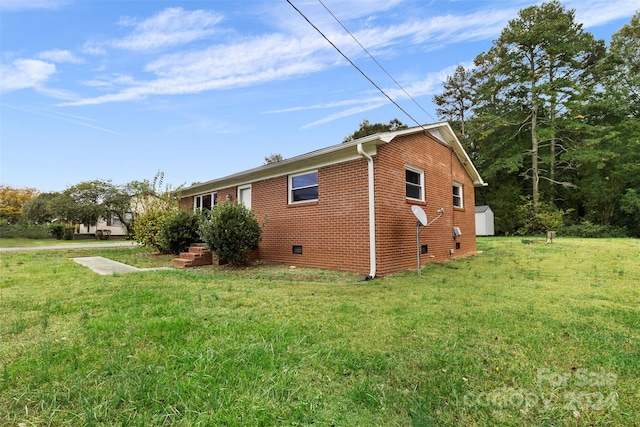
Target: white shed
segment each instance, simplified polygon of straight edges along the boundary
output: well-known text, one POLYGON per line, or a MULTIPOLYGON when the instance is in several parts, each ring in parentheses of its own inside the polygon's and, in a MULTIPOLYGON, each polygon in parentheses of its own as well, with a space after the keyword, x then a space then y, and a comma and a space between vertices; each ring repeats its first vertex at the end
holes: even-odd
POLYGON ((476 236, 491 236, 495 235, 494 226, 494 213, 488 205, 484 205, 482 206, 476 206, 475 209, 476 236))

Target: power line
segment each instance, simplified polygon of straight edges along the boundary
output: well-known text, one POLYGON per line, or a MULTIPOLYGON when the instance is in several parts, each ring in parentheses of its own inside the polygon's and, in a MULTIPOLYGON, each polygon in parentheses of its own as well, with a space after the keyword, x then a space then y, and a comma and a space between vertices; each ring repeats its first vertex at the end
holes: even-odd
POLYGON ((289 0, 286 1, 310 24, 328 43, 329 43, 364 77, 379 91, 407 116, 412 120, 420 127, 426 130, 417 120, 406 111, 396 102, 388 95, 370 78, 344 53, 315 25, 289 0))
POLYGON ((322 0, 318 0, 319 2, 325 9, 338 23, 353 39, 363 50, 378 66, 404 93, 407 97, 413 101, 415 105, 419 107, 425 114, 435 122, 438 121, 432 117, 431 114, 426 111, 394 78, 376 59, 359 41, 355 36, 333 13, 323 2, 322 0))

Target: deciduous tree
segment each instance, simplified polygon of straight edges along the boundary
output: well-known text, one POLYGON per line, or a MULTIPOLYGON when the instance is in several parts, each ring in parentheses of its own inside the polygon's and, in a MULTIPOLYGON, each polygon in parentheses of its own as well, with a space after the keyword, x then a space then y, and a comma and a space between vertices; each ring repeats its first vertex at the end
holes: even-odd
POLYGON ((377 123, 371 124, 366 118, 361 122, 358 129, 351 134, 346 136, 343 140, 343 143, 349 142, 366 136, 371 135, 378 133, 398 130, 407 128, 407 125, 406 125, 396 118, 394 118, 388 123, 377 123))
POLYGON ((163 251, 159 242, 168 212, 173 214, 179 210, 180 188, 175 189, 169 185, 164 185, 164 173, 159 171, 152 180, 135 181, 129 184, 130 190, 134 195, 131 200, 131 205, 136 215, 133 226, 136 241, 146 246, 152 247, 160 251, 163 251))
POLYGON ((23 205, 23 212, 25 219, 29 222, 37 224, 45 224, 50 222, 55 219, 55 215, 51 211, 48 206, 49 201, 58 193, 42 193, 23 205))
POLYGON ((0 185, 0 220, 4 220, 10 223, 14 223, 17 222, 23 218, 23 206, 28 202, 34 199, 40 192, 34 188, 18 188, 6 185, 0 185))
POLYGON ((281 161, 285 159, 284 158, 282 155, 282 154, 277 153, 275 154, 269 154, 271 155, 265 157, 265 164, 267 164, 276 163, 281 161))

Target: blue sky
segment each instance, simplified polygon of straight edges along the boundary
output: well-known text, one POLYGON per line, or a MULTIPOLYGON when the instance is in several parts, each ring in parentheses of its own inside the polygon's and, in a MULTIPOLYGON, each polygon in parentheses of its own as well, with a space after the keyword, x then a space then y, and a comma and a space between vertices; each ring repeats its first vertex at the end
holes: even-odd
MULTIPOLYGON (((413 127, 416 123, 385 98, 295 11, 285 0, 253 1, 165 1, 3 0, 0 4, 0 183, 20 187, 34 187, 42 191, 60 191, 73 184, 94 179, 110 179, 117 184, 152 178, 158 170, 165 172, 165 182, 174 186, 217 178, 264 164, 264 157, 277 152, 287 158, 339 143, 365 118, 372 122, 387 122, 394 117, 413 127)), ((512 0, 382 0, 323 0, 324 4, 344 24, 419 105, 415 104, 367 55, 317 0, 291 0, 316 26, 420 124, 437 121, 431 98, 442 89, 442 81, 460 64, 470 66, 475 56, 487 49, 517 11, 536 2, 512 0)), ((607 41, 638 9, 637 0, 574 0, 562 2, 565 7, 576 10, 577 21, 594 35, 607 41)))

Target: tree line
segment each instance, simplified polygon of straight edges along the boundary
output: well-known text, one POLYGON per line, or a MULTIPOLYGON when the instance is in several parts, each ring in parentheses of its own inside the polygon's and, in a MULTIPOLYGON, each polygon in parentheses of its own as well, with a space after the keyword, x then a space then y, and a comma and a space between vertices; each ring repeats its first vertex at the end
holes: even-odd
POLYGON ((163 186, 164 173, 158 172, 152 180, 134 181, 125 184, 117 185, 108 180, 100 180, 84 181, 68 187, 62 192, 41 192, 32 188, 15 188, 8 186, 0 186, 0 224, 5 226, 26 223, 34 225, 55 225, 54 229, 63 228, 76 228, 79 224, 96 225, 98 221, 111 218, 119 220, 128 236, 132 236, 134 232, 134 222, 140 213, 177 207, 179 199, 179 188, 175 189, 169 185, 163 186))
POLYGON ((238 201, 226 201, 203 210, 180 210, 179 205, 181 186, 177 188, 163 184, 164 173, 158 172, 153 180, 134 181, 121 185, 115 185, 109 180, 86 181, 68 187, 63 192, 49 193, 40 193, 34 188, 15 188, 8 186, 0 186, 0 237, 46 238, 50 234, 54 237, 72 239, 79 224, 94 225, 100 220, 115 218, 120 220, 128 238, 134 239, 140 244, 163 254, 178 254, 186 251, 193 242, 205 242, 215 252, 217 257, 234 265, 245 265, 249 263, 251 251, 257 248, 266 219, 260 225, 253 212, 238 201), (14 228, 15 235, 5 236, 4 230, 14 228), (40 226, 34 233, 34 226, 40 226))
POLYGON ((614 233, 640 237, 640 12, 612 36, 609 44, 597 39, 576 22, 574 10, 566 10, 557 0, 523 9, 503 30, 490 49, 477 55, 472 66, 467 68, 460 66, 444 81, 443 92, 433 97, 439 118, 450 121, 458 137, 489 187, 476 191, 476 204, 489 204, 496 214, 496 230, 502 234, 532 234, 562 224, 566 227, 615 230, 614 233))
MULTIPOLYGON (((477 55, 471 68, 459 67, 444 82, 442 91, 433 98, 439 118, 450 122, 488 187, 476 191, 476 205, 490 205, 496 216, 496 231, 500 234, 534 234, 557 228, 571 235, 624 235, 640 237, 640 11, 614 34, 608 44, 596 38, 575 21, 575 12, 564 8, 557 0, 523 9, 504 29, 488 50, 477 55)), ((39 193, 34 189, 15 189, 0 185, 0 225, 25 219, 31 223, 95 224, 99 218, 116 217, 130 233, 136 217, 129 213, 154 210, 153 204, 177 205, 178 189, 162 188, 163 175, 160 171, 154 179, 115 185, 108 180, 82 182, 58 193, 39 193)), ((397 118, 387 123, 371 123, 365 119, 354 133, 345 137, 343 143, 375 133, 406 128, 397 118)), ((264 158, 266 164, 284 160, 279 153, 264 158)))

